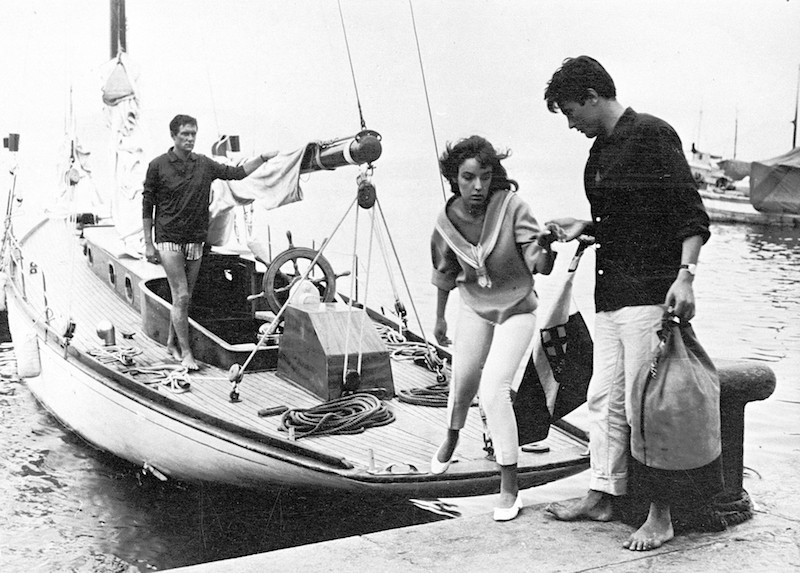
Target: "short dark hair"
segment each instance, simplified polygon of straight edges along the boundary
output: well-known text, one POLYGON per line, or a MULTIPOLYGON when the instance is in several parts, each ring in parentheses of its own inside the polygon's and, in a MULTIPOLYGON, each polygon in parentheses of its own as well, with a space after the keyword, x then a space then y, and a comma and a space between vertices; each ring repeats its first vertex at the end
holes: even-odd
POLYGON ((508 179, 506 170, 500 162, 510 155, 509 151, 503 152, 497 151, 490 142, 481 136, 474 135, 454 142, 448 142, 446 149, 442 154, 439 161, 441 174, 450 182, 451 190, 454 194, 459 195, 458 178, 459 168, 464 161, 475 158, 482 167, 492 167, 492 178, 489 193, 499 190, 508 189, 514 191, 519 187, 516 181, 508 179))
POLYGON ((176 136, 181 126, 186 125, 193 125, 197 128, 197 121, 194 117, 187 115, 182 114, 178 114, 171 120, 169 125, 170 131, 171 136, 176 136))
POLYGON ((554 113, 566 102, 575 102, 582 105, 589 97, 588 89, 594 89, 600 97, 611 99, 616 98, 616 90, 614 82, 610 75, 598 61, 588 56, 583 55, 573 58, 568 58, 563 61, 562 65, 553 75, 546 88, 544 98, 547 102, 548 109, 554 113))

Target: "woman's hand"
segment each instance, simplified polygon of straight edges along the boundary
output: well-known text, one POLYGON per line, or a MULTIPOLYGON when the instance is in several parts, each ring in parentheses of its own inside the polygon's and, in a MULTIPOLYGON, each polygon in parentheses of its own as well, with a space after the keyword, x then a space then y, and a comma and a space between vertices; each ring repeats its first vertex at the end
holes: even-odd
POLYGON ((578 238, 590 224, 590 221, 580 220, 570 217, 552 219, 545 224, 548 230, 555 235, 560 242, 566 242, 578 238))
POLYGON ((447 332, 448 326, 446 320, 443 318, 437 318, 434 329, 434 336, 438 344, 445 347, 451 344, 451 340, 447 336, 447 332))

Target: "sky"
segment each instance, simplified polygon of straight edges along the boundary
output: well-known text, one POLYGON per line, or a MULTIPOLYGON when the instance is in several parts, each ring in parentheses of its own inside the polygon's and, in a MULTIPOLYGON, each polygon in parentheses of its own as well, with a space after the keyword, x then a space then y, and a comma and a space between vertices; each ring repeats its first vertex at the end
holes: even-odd
MULTIPOLYGON (((447 141, 477 133, 514 152, 506 166, 524 187, 535 185, 580 199, 581 171, 591 142, 566 127, 566 119, 547 110, 542 96, 547 81, 565 57, 588 54, 602 62, 616 81, 620 103, 662 117, 675 127, 687 148, 693 143, 710 153, 747 160, 766 159, 791 148, 800 58, 800 0, 644 0, 338 0, 128 0, 128 52, 137 65, 148 153, 154 156, 171 146, 167 125, 175 113, 189 113, 199 119, 198 150, 208 149, 219 134, 240 134, 243 152, 296 149, 308 142, 352 135, 360 129, 359 100, 366 125, 382 133, 384 150, 376 171, 402 194, 422 183, 426 193, 442 193, 435 158, 447 141)), ((100 69, 109 56, 108 0, 0 0, 0 131, 21 133, 19 181, 45 188, 55 174, 50 160, 61 146, 71 86, 73 105, 91 148, 102 149, 107 143, 99 97, 100 69)))

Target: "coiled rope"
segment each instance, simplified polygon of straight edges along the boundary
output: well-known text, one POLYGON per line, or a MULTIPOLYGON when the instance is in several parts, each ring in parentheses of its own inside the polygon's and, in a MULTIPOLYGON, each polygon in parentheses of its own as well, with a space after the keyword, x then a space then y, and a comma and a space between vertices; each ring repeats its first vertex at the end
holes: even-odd
POLYGON ((396 417, 386 404, 373 395, 366 393, 355 393, 350 395, 341 397, 307 409, 290 409, 283 413, 278 430, 291 433, 292 428, 295 438, 328 435, 355 434, 364 432, 368 428, 383 426, 393 422, 396 417))
POLYGON ((391 358, 397 360, 409 360, 437 374, 437 383, 424 387, 400 390, 396 395, 399 401, 416 405, 432 407, 446 407, 449 393, 445 363, 436 353, 434 349, 427 344, 407 341, 405 337, 390 327, 376 323, 375 326, 384 342, 389 349, 391 358))
POLYGON ((134 357, 139 355, 143 352, 138 348, 129 347, 107 346, 105 347, 98 347, 89 349, 87 353, 95 358, 102 363, 107 364, 115 362, 119 362, 126 366, 132 366, 134 363, 134 357))

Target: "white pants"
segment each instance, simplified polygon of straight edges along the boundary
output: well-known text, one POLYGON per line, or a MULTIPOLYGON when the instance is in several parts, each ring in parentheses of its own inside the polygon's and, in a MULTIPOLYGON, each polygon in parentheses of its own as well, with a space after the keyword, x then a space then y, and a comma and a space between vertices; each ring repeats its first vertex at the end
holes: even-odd
POLYGON ((660 305, 626 307, 613 311, 597 313, 595 323, 593 375, 588 388, 587 397, 589 420, 591 467, 590 489, 616 495, 625 495, 627 487, 627 465, 630 446, 630 429, 627 414, 630 410, 632 381, 651 360, 658 343, 657 335, 665 308, 660 305))
POLYGON ((448 401, 448 423, 450 429, 460 430, 464 427, 471 403, 478 392, 495 450, 496 462, 501 465, 512 465, 518 462, 518 432, 511 397, 511 383, 521 362, 528 358, 527 351, 535 329, 536 315, 532 313, 513 315, 500 324, 493 323, 482 318, 463 302, 460 309, 454 339, 452 378, 448 401))

